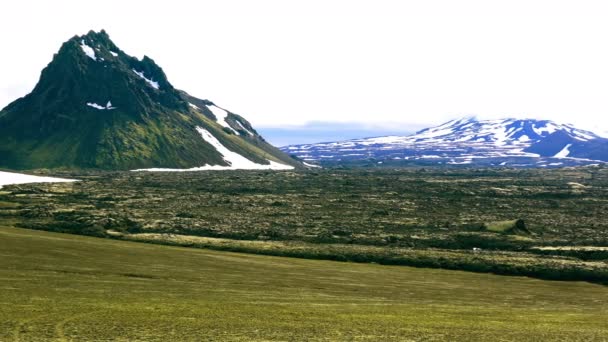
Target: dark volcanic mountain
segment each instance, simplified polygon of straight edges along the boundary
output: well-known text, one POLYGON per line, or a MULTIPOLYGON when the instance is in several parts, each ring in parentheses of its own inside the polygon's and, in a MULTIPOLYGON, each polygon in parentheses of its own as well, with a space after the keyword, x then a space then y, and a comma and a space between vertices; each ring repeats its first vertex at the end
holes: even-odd
POLYGON ((355 163, 384 163, 390 165, 417 164, 433 165, 442 164, 456 164, 492 166, 551 167, 594 164, 600 162, 608 162, 608 140, 588 131, 582 130, 566 124, 559 124, 551 121, 526 119, 478 120, 474 118, 466 118, 458 120, 453 120, 436 127, 428 128, 408 136, 393 136, 359 139, 337 142, 286 146, 282 150, 310 162, 323 162, 328 164, 355 163))
POLYGON ((114 169, 163 168, 188 168, 199 167, 215 169, 232 168, 255 169, 273 169, 290 168, 301 164, 266 142, 244 118, 221 108, 210 101, 199 99, 173 87, 160 67, 147 56, 140 60, 126 54, 113 43, 104 30, 98 33, 92 31, 83 36, 76 36, 64 43, 49 65, 43 70, 39 82, 30 94, 11 103, 0 112, 0 167, 19 169, 48 168, 91 168, 114 169))

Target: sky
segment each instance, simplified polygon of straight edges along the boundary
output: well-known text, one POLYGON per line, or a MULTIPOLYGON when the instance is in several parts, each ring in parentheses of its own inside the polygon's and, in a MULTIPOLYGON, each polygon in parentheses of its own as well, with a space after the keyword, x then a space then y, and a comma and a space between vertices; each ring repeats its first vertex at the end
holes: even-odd
POLYGON ((244 116, 262 132, 283 132, 283 141, 305 139, 303 133, 322 130, 364 135, 387 132, 412 132, 423 127, 436 125, 457 117, 474 115, 482 119, 509 117, 550 119, 603 133, 608 131, 608 1, 512 0, 508 1, 400 0, 317 0, 127 1, 20 0, 1 2, 0 7, 0 108, 31 91, 40 74, 64 41, 75 35, 103 28, 123 51, 137 57, 150 56, 162 67, 173 85, 244 116))
POLYGON ((409 124, 395 124, 391 129, 385 122, 379 125, 356 122, 338 122, 314 121, 302 125, 273 127, 260 127, 256 129, 267 141, 276 146, 285 146, 293 144, 308 144, 312 143, 340 141, 358 138, 364 138, 394 135, 408 135, 427 127, 426 125, 409 124))

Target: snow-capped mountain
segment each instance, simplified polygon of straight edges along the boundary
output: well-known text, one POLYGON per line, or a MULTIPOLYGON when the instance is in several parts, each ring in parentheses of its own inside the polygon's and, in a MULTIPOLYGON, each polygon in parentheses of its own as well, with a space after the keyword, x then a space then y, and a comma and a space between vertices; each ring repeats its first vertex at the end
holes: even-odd
POLYGON ((369 160, 380 162, 404 163, 411 162, 439 164, 472 164, 526 166, 541 166, 545 167, 596 163, 608 160, 608 140, 588 131, 579 129, 569 124, 560 124, 549 120, 519 119, 481 120, 471 117, 450 121, 438 126, 422 130, 410 136, 390 136, 359 139, 338 142, 285 146, 282 150, 309 162, 343 162, 369 160))
POLYGON ((147 168, 198 169, 288 169, 302 165, 265 141, 245 118, 222 108, 210 101, 197 98, 173 87, 161 67, 146 55, 141 60, 127 54, 114 44, 104 30, 74 37, 65 42, 49 64, 42 72, 38 83, 31 93, 13 102, 0 111, 0 167, 15 169, 60 168, 141 169, 147 168))

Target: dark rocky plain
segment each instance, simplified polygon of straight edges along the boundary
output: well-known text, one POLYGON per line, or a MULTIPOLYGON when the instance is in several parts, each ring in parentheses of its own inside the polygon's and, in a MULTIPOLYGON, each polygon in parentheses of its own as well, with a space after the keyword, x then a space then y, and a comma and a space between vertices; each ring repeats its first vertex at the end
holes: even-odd
POLYGON ((581 280, 608 283, 608 187, 608 168, 596 166, 581 168, 547 169, 452 169, 448 168, 362 169, 332 169, 285 172, 250 171, 157 173, 141 172, 55 172, 54 175, 79 179, 77 183, 13 185, 0 189, 0 219, 7 225, 24 228, 175 245, 295 257, 454 269, 560 280, 581 280))

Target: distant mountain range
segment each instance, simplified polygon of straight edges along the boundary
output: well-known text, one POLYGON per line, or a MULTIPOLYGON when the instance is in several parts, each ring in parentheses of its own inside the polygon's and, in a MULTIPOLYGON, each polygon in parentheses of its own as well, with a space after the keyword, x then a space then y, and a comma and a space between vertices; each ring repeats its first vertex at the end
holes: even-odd
POLYGON ((608 139, 603 138, 592 132, 580 129, 568 124, 561 124, 547 120, 520 119, 478 120, 471 117, 450 121, 438 126, 421 130, 414 134, 405 136, 388 136, 311 144, 294 145, 283 147, 283 151, 310 163, 338 164, 361 163, 379 163, 391 165, 413 164, 432 165, 442 164, 447 165, 511 166, 528 167, 555 167, 594 164, 608 162, 608 139))
POLYGON ((43 70, 39 82, 30 94, 11 103, 0 112, 0 167, 14 169, 59 168, 93 168, 119 170, 152 168, 205 169, 288 169, 302 165, 265 141, 245 118, 222 108, 210 101, 197 98, 173 87, 162 70, 151 58, 144 56, 141 60, 128 55, 114 44, 104 30, 72 38, 63 44, 48 66, 43 70))

